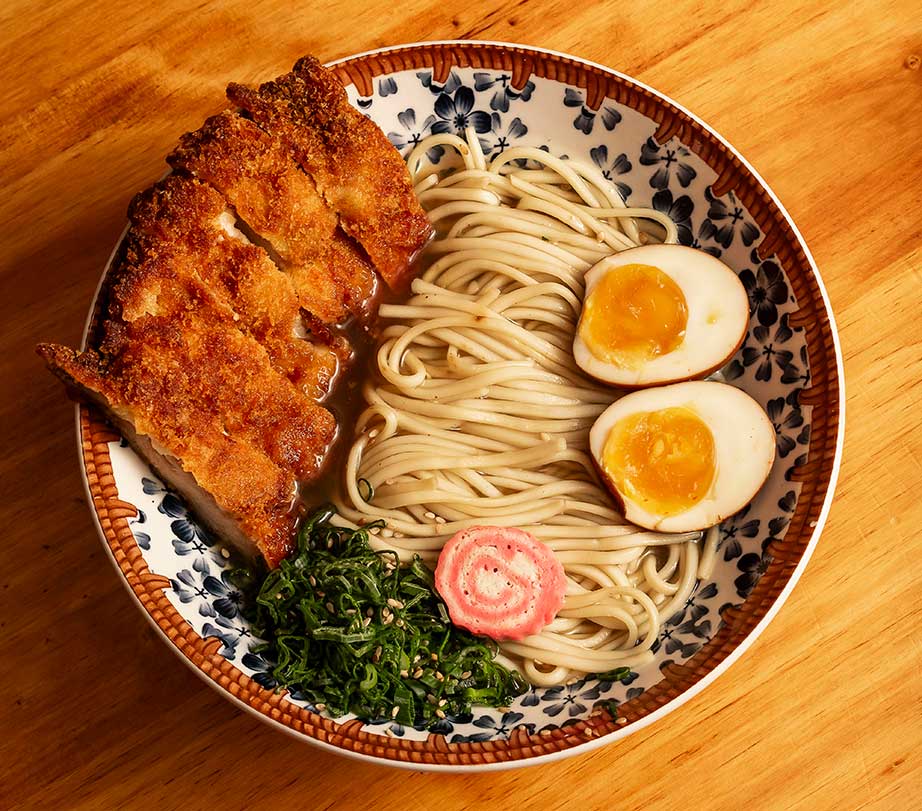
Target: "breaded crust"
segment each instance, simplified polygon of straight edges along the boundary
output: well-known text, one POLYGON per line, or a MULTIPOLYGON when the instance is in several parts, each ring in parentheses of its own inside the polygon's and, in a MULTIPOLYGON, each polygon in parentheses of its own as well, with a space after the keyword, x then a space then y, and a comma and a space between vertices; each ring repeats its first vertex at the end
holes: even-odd
POLYGON ((294 281, 301 306, 324 323, 337 323, 351 313, 363 315, 365 303, 374 295, 376 276, 370 263, 361 250, 339 227, 338 218, 319 194, 311 178, 298 167, 286 143, 233 112, 227 111, 207 120, 200 129, 182 136, 179 146, 166 158, 173 168, 185 170, 208 183, 223 194, 249 228, 270 244, 282 267, 294 281))
MULTIPOLYGON (((259 448, 227 433, 217 412, 190 406, 186 398, 189 393, 186 374, 180 372, 157 378, 144 377, 123 366, 125 374, 113 374, 107 370, 105 360, 92 350, 79 354, 71 349, 51 344, 41 344, 37 350, 48 366, 75 393, 100 405, 119 423, 133 425, 136 435, 152 439, 159 453, 176 459, 204 493, 210 494, 218 508, 240 527, 243 542, 251 541, 271 566, 275 566, 293 547, 296 518, 292 508, 296 485, 295 476, 275 463, 259 448)), ((198 516, 207 522, 206 509, 197 509, 198 516)), ((185 496, 195 501, 195 493, 185 492, 185 496)))
POLYGON ((167 298, 163 278, 197 278, 225 308, 225 317, 258 340, 266 348, 274 365, 308 396, 319 399, 327 392, 341 362, 349 353, 341 338, 331 346, 297 337, 305 332, 292 279, 278 270, 264 249, 249 242, 234 226, 234 218, 221 194, 203 182, 184 175, 173 174, 136 196, 129 209, 131 227, 125 241, 121 264, 113 271, 115 279, 110 294, 110 318, 131 322, 156 307, 156 297, 167 298))
POLYGON ((315 477, 337 427, 331 414, 302 393, 273 367, 264 346, 235 326, 225 305, 194 277, 176 275, 172 261, 148 262, 140 273, 126 266, 112 293, 117 300, 141 299, 146 310, 130 321, 109 320, 100 349, 107 363, 105 373, 120 381, 121 391, 132 393, 131 403, 160 413, 166 426, 172 414, 181 419, 183 409, 195 409, 214 416, 228 433, 263 450, 277 465, 303 479, 315 477), (181 395, 163 400, 163 391, 174 390, 181 395))
POLYGON ((392 288, 403 288, 408 281, 411 261, 432 233, 429 221, 416 199, 404 161, 377 126, 349 104, 345 90, 335 76, 313 57, 303 57, 291 72, 261 86, 256 90, 232 82, 227 89, 228 98, 252 116, 261 127, 285 139, 302 168, 311 176, 322 196, 339 215, 343 228, 363 246, 379 273, 392 288))

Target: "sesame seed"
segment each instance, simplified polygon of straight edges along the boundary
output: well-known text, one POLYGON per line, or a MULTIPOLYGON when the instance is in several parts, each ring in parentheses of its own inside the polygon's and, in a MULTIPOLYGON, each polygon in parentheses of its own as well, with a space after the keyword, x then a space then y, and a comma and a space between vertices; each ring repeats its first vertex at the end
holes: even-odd
POLYGON ((369 607, 366 611, 366 616, 370 618, 374 617, 374 609, 369 607))
POLYGON ((390 737, 395 737, 395 734, 389 726, 385 730, 385 734, 389 736, 390 737))
POLYGON ((325 605, 325 606, 329 613, 334 613, 335 611, 334 605, 330 602, 328 601, 325 605))
POLYGON ((391 716, 392 718, 396 718, 399 713, 399 708, 398 706, 394 706, 391 711, 391 716))
POLYGON ((313 575, 309 575, 309 582, 312 587, 316 587, 317 583, 316 579, 313 575))
POLYGON ((545 729, 541 730, 540 729, 539 735, 546 738, 551 737, 552 733, 551 730, 545 729))
POLYGON ((363 621, 363 626, 367 628, 370 624, 371 622, 371 618, 369 617, 365 617, 363 621))
POLYGON ((616 721, 617 725, 622 725, 627 724, 628 720, 627 718, 623 717, 618 717, 616 721))
POLYGON ((355 615, 356 613, 356 609, 352 608, 350 608, 345 610, 345 614, 349 616, 355 615))
POLYGON ((433 705, 437 705, 437 700, 435 696, 431 693, 426 695, 426 698, 427 702, 433 705))
POLYGON ((388 606, 398 609, 404 608, 404 603, 398 599, 392 598, 388 598, 387 603, 388 606))
POLYGON ((326 710, 326 705, 322 703, 317 703, 319 704, 315 705, 317 710, 320 712, 322 712, 326 710))
POLYGON ((430 658, 434 661, 438 661, 438 654, 433 652, 430 658))
POLYGON ((424 672, 422 668, 418 668, 418 669, 414 671, 413 676, 414 679, 418 679, 422 676, 424 672))
POLYGON ((388 625, 392 623, 394 620, 394 616, 391 614, 384 616, 382 622, 384 625, 388 625))
POLYGON ((443 699, 439 700, 438 705, 440 707, 444 707, 447 703, 447 699, 443 699))
POLYGON ((418 654, 414 656, 413 662, 416 663, 420 661, 421 657, 419 654, 418 654))
POLYGON ((436 709, 435 714, 438 718, 443 719, 446 717, 446 713, 442 710, 440 709, 436 709))
POLYGON ((376 663, 380 661, 382 650, 382 646, 377 646, 373 654, 372 659, 373 662, 376 663))
POLYGON ((369 439, 373 439, 377 437, 379 434, 379 429, 375 429, 371 430, 368 435, 369 439))
POLYGON ((436 517, 434 513, 430 511, 424 512, 424 516, 428 519, 432 520, 436 517))
POLYGON ((230 558, 230 552, 227 548, 227 547, 222 546, 220 549, 220 553, 223 558, 228 559, 230 558))
POLYGON ((504 707, 498 707, 497 710, 501 713, 505 714, 511 712, 511 708, 503 706, 504 707))
POLYGON ((461 673, 460 678, 463 680, 469 679, 471 677, 472 673, 468 670, 461 673))
POLYGON ((401 628, 405 627, 405 623, 402 619, 398 618, 395 624, 396 626, 401 628))
POLYGON ((434 674, 435 678, 439 681, 444 681, 444 675, 440 672, 436 671, 434 674))
POLYGON ((399 674, 401 678, 407 678, 409 674, 407 670, 400 670, 399 674))

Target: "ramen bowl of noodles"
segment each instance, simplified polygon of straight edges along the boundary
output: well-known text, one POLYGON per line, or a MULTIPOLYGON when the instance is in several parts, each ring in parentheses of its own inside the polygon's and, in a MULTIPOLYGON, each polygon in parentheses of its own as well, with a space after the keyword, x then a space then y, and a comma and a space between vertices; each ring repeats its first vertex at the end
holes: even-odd
MULTIPOLYGON (((255 637, 223 543, 199 527, 186 507, 90 409, 79 408, 79 425, 87 482, 108 549, 151 620, 195 671, 243 707, 295 736, 353 757, 419 769, 497 769, 545 762, 616 741, 687 701, 729 667, 779 610, 806 565, 829 509, 841 452, 843 383, 835 326, 820 276, 793 221, 751 166, 703 122, 657 92, 611 69, 552 52, 501 44, 448 41, 390 48, 345 59, 332 65, 354 104, 375 122, 404 157, 419 200, 436 230, 409 292, 382 303, 374 344, 355 384, 324 491, 344 526, 367 527, 370 547, 435 569, 446 543, 479 527, 520 533, 549 551, 562 580, 549 622, 496 642, 496 659, 526 684, 505 706, 479 706, 415 726, 397 719, 335 715, 304 691, 278 689, 276 663, 255 637), (638 507, 636 493, 648 477, 608 475, 613 437, 651 417, 685 435, 686 458, 654 483, 661 496, 638 507), (588 301, 608 284, 605 272, 627 266, 634 275, 614 293, 615 308, 632 307, 633 289, 660 326, 635 334, 604 309, 593 333, 588 301), (675 335, 686 336, 692 352, 672 362, 675 335), (715 415, 708 427, 689 426, 689 410, 715 415), (598 340, 623 343, 600 351, 598 340)), ((641 467, 663 450, 656 437, 628 448, 641 467)))

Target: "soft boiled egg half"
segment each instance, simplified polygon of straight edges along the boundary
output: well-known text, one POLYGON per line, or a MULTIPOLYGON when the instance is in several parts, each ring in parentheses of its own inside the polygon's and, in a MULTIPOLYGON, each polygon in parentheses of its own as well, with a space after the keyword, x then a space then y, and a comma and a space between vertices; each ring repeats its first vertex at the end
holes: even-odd
POLYGON ((592 457, 626 519, 642 527, 663 532, 687 532, 711 527, 746 506, 766 480, 775 457, 775 431, 762 407, 745 392, 720 382, 695 381, 642 390, 625 395, 602 413, 590 431, 589 441, 592 457))
POLYGON ((588 375, 615 385, 632 388, 675 382, 705 376, 725 365, 745 338, 749 312, 747 293, 735 273, 721 261, 702 251, 680 245, 664 244, 633 248, 602 260, 587 273, 584 300, 573 348, 575 361, 588 375))

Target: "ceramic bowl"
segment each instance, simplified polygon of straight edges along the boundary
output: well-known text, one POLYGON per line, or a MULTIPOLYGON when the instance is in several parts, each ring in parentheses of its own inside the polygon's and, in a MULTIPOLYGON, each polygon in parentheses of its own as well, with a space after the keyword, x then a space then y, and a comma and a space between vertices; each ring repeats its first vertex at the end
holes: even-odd
POLYGON ((477 707, 471 715, 447 718, 432 732, 391 723, 327 717, 298 696, 277 692, 270 663, 253 650, 255 639, 240 612, 240 596, 228 579, 229 564, 222 543, 199 527, 180 499, 167 489, 92 407, 78 407, 78 433, 89 495, 105 544, 125 582, 155 626, 189 665, 234 701, 283 730, 318 745, 360 758, 416 768, 489 769, 537 763, 585 751, 625 736, 669 712, 709 684, 742 653, 776 613, 803 570, 817 539, 831 500, 842 441, 843 379, 835 328, 820 276, 798 231, 776 197, 744 159, 707 125, 661 94, 615 71, 561 54, 510 45, 450 41, 406 46, 360 54, 333 65, 355 105, 373 119, 404 154, 426 134, 475 128, 486 153, 495 154, 513 145, 532 145, 593 162, 633 205, 651 206, 675 220, 681 242, 718 256, 738 273, 749 295, 751 316, 744 345, 723 372, 728 381, 748 392, 764 406, 776 431, 777 457, 768 482, 751 504, 721 525, 718 559, 711 579, 699 583, 683 609, 667 620, 656 643, 656 660, 615 683, 592 679, 528 692, 502 711, 477 707), (593 708, 612 699, 619 704, 617 721, 593 708))

